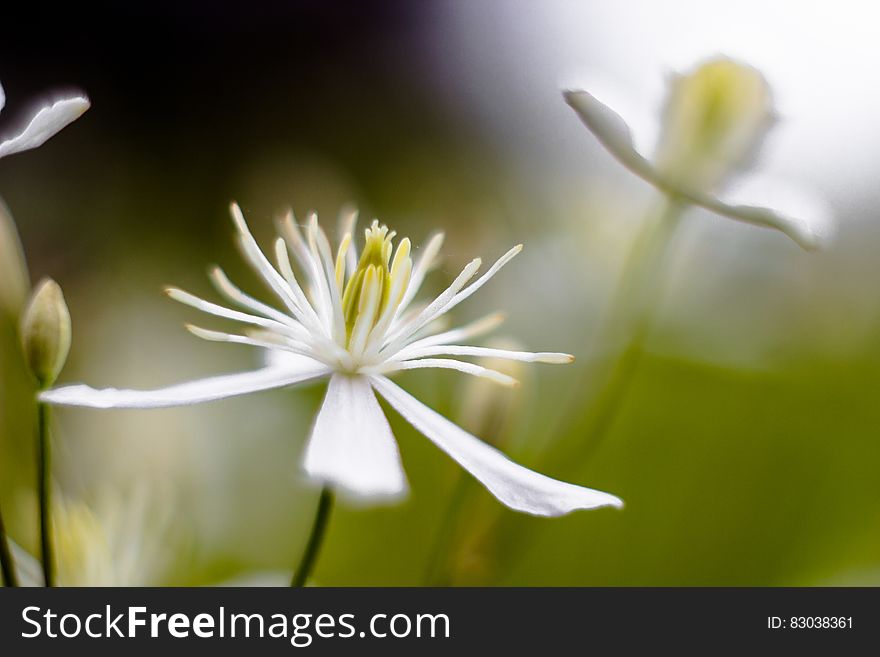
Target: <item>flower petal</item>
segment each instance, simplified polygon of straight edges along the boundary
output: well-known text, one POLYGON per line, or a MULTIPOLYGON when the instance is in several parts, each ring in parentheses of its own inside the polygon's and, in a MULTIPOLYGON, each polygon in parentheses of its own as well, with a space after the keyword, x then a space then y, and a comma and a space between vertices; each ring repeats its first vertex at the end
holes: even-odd
POLYGON ((575 111, 581 120, 608 151, 626 167, 641 177, 653 183, 656 171, 649 161, 636 150, 630 128, 621 116, 590 93, 580 90, 568 90, 563 92, 564 99, 575 111))
POLYGON ((433 235, 422 249, 421 254, 413 269, 407 289, 402 300, 397 309, 397 316, 404 312, 415 297, 422 285, 427 274, 433 267, 445 237, 443 233, 438 233, 433 235))
POLYGON ((5 203, 0 198, 0 313, 6 312, 11 317, 17 317, 22 310, 30 290, 30 285, 27 265, 22 246, 14 220, 5 203))
POLYGON ((394 331, 382 351, 386 356, 397 351, 422 328, 444 315, 479 289, 494 276, 506 264, 523 249, 521 244, 512 248, 500 258, 479 278, 464 289, 464 286, 476 272, 481 262, 478 258, 470 263, 449 288, 431 302, 412 322, 402 325, 394 331))
POLYGON ((19 581, 19 586, 24 587, 40 587, 44 586, 44 580, 41 566, 38 560, 20 546, 15 542, 10 540, 9 544, 19 581))
POLYGON ((430 346, 452 343, 483 335, 492 331, 505 321, 506 317, 503 313, 492 313, 469 324, 439 333, 435 333, 414 341, 403 347, 407 350, 430 346))
POLYGON ((154 390, 96 389, 82 384, 66 386, 45 391, 39 394, 40 401, 61 405, 82 406, 96 408, 153 408, 182 406, 221 399, 276 388, 289 386, 328 374, 330 369, 315 361, 311 361, 298 370, 271 366, 257 370, 201 379, 154 390))
POLYGON ((567 103, 574 109, 582 121, 610 153, 632 172, 667 194, 725 217, 756 225, 779 230, 807 250, 815 249, 823 243, 824 233, 822 226, 806 218, 790 216, 782 212, 759 206, 728 204, 711 195, 698 190, 687 189, 669 180, 635 149, 629 127, 621 117, 586 91, 565 91, 563 94, 567 103))
POLYGON ((308 339, 309 334, 300 323, 291 319, 283 323, 276 320, 234 310, 205 300, 178 288, 168 286, 165 290, 166 295, 173 300, 211 315, 265 328, 298 340, 308 339))
POLYGON ((323 404, 317 418, 305 453, 304 468, 311 477, 334 485, 344 492, 360 498, 399 497, 407 492, 407 484, 395 438, 366 377, 336 374, 331 377, 323 404))
POLYGON ((385 377, 373 375, 371 382, 378 392, 408 421, 467 470, 504 504, 513 509, 539 516, 558 516, 580 509, 589 509, 604 506, 622 507, 622 500, 610 494, 555 480, 516 464, 499 451, 466 432, 413 397, 385 377))
POLYGON ((364 374, 388 374, 400 371, 419 369, 451 369, 475 376, 485 378, 502 385, 512 387, 518 386, 519 382, 514 378, 495 370, 472 363, 453 359, 431 358, 424 358, 415 360, 387 361, 379 365, 360 369, 364 374))
POLYGON ((421 347, 408 347, 401 350, 395 357, 403 360, 419 358, 430 356, 465 356, 487 358, 494 358, 525 362, 534 362, 556 364, 564 364, 574 362, 574 357, 569 354, 554 352, 536 352, 514 351, 494 348, 463 345, 436 345, 421 347))
POLYGON ((38 147, 84 113, 91 106, 87 98, 80 96, 57 101, 49 106, 43 107, 36 113, 22 132, 16 136, 0 143, 0 157, 38 147))
POLYGON ((772 225, 788 235, 806 249, 821 248, 833 240, 836 230, 833 212, 825 200, 804 187, 784 179, 764 175, 742 179, 723 195, 724 199, 711 199, 702 206, 718 214, 742 221, 766 226, 772 225))

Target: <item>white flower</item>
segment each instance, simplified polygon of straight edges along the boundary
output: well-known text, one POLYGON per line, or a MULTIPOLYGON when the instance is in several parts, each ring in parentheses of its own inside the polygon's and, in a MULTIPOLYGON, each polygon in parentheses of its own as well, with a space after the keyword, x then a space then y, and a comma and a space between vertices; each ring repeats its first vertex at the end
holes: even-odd
MULTIPOLYGON (((0 157, 38 147, 84 113, 91 105, 85 96, 75 96, 59 100, 50 105, 42 107, 36 112, 22 131, 17 135, 0 142, 0 157)), ((0 111, 5 106, 5 93, 0 85, 0 111)))
MULTIPOLYGON (((630 128, 621 116, 586 90, 571 90, 563 92, 566 101, 609 152, 631 171, 674 199, 701 207, 722 216, 779 230, 807 249, 818 248, 831 237, 833 226, 824 204, 816 203, 796 216, 780 210, 720 200, 718 193, 733 176, 749 164, 775 118, 770 90, 762 75, 756 69, 725 58, 717 58, 701 64, 692 72, 673 78, 663 115, 662 129, 652 158, 646 157, 636 149, 630 128)), ((785 190, 784 194, 807 198, 807 194, 785 190)), ((739 190, 757 189, 757 186, 743 185, 739 190)), ((788 185, 777 181, 773 186, 788 185)))
POLYGON ((218 267, 211 276, 220 293, 243 310, 235 310, 206 301, 176 288, 167 290, 171 298, 215 316, 236 320, 255 329, 246 334, 231 334, 188 327, 194 334, 208 340, 237 343, 268 349, 267 365, 262 369, 199 380, 150 391, 95 389, 80 384, 42 392, 41 399, 49 403, 107 408, 143 408, 187 405, 329 377, 328 389, 305 452, 304 469, 313 479, 327 483, 352 496, 369 498, 402 496, 408 489, 396 442, 373 391, 378 392, 394 409, 487 487, 502 502, 513 509, 537 515, 556 516, 578 509, 623 505, 616 496, 558 481, 524 468, 415 399, 387 377, 395 372, 423 368, 453 369, 508 385, 516 383, 507 375, 457 358, 490 356, 529 362, 566 363, 574 359, 567 354, 508 351, 460 344, 493 328, 500 322, 495 314, 463 327, 440 331, 435 322, 479 289, 522 249, 520 245, 510 250, 469 286, 481 264, 479 258, 470 262, 448 288, 428 304, 414 305, 415 298, 441 247, 442 235, 433 236, 414 265, 410 257, 410 240, 402 239, 395 250, 392 243, 395 234, 375 221, 365 232, 365 243, 358 258, 353 237, 354 215, 348 217, 336 255, 313 214, 303 234, 290 214, 281 223, 282 236, 274 242, 277 269, 257 246, 237 205, 233 204, 232 214, 244 255, 283 305, 284 313, 255 299, 236 288, 218 267), (308 284, 301 285, 290 260, 292 254, 308 284))
MULTIPOLYGON (((139 484, 129 489, 101 489, 90 504, 73 499, 62 500, 53 504, 54 543, 59 586, 155 586, 163 583, 169 571, 174 550, 173 512, 174 500, 168 489, 161 489, 157 499, 155 490, 139 484)), ((13 550, 22 586, 43 586, 43 575, 38 561, 14 543, 13 550)))
MULTIPOLYGON (((0 310, 14 315, 19 312, 30 289, 27 267, 14 221, 5 205, 0 200, 0 310)), ((37 111, 23 131, 16 136, 0 142, 0 157, 37 147, 78 117, 89 108, 89 101, 83 96, 76 96, 58 101, 37 111)), ((5 104, 5 92, 0 84, 0 112, 5 104)))

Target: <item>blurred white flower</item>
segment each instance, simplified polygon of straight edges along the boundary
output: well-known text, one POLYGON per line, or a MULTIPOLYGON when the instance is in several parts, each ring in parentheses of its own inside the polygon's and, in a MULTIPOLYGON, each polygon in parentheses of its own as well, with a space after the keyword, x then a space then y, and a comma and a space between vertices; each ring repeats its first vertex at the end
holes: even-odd
POLYGON ((480 288, 522 249, 520 245, 510 250, 471 285, 467 285, 482 264, 478 258, 471 262, 445 291, 429 303, 413 306, 413 301, 438 254, 443 235, 433 236, 414 265, 410 257, 410 241, 403 238, 395 250, 392 243, 395 234, 375 221, 365 232, 365 244, 358 258, 353 238, 354 214, 348 216, 335 259, 327 237, 312 214, 304 235, 290 214, 281 222, 282 235, 274 244, 278 268, 272 265, 255 242, 237 205, 231 209, 240 245, 248 261, 285 306, 284 313, 243 293, 216 267, 211 279, 225 297, 248 312, 226 308, 174 288, 167 290, 171 298, 215 316, 239 321, 256 329, 243 336, 189 327, 194 334, 208 340, 250 345, 268 350, 268 364, 262 369, 199 380, 151 391, 96 389, 83 385, 66 386, 40 394, 48 403, 106 408, 147 408, 185 405, 286 386, 327 377, 330 384, 305 453, 304 470, 312 477, 359 498, 399 497, 408 489, 396 442, 373 391, 379 392, 399 413, 486 486, 499 500, 515 510, 553 517, 578 509, 623 505, 615 496, 552 479, 511 462, 504 454, 466 432, 414 398, 386 377, 399 371, 424 368, 452 369, 507 385, 517 383, 510 376, 454 357, 493 357, 526 362, 566 363, 574 359, 567 354, 522 352, 463 345, 462 341, 493 329, 500 321, 495 314, 467 326, 446 330, 438 329, 438 320, 480 288), (289 258, 292 253, 309 284, 301 287, 289 258))
MULTIPOLYGON (((174 552, 170 535, 172 501, 162 494, 157 500, 145 487, 137 487, 129 491, 104 490, 92 504, 66 499, 53 505, 53 515, 58 584, 64 586, 156 586, 164 583, 174 552)), ((22 584, 26 586, 43 586, 43 579, 39 563, 23 549, 15 546, 14 551, 22 584)))
MULTIPOLYGON (((49 105, 43 106, 35 113, 22 131, 17 135, 0 142, 0 157, 38 147, 84 113, 90 106, 89 100, 84 96, 78 95, 59 100, 49 105)), ((5 93, 0 85, 0 111, 5 105, 5 93)))
POLYGON ((6 205, 0 199, 0 311, 15 318, 20 312, 30 290, 29 275, 21 243, 15 223, 6 205))
MULTIPOLYGON (((722 200, 718 194, 733 176, 747 168, 775 118, 770 90, 764 78, 756 69, 726 58, 717 58, 700 64, 692 72, 674 77, 671 82, 654 156, 650 159, 636 149, 630 128, 621 116, 590 93, 582 90, 564 91, 565 100, 610 153, 630 170, 676 201, 694 205, 726 217, 779 230, 807 249, 817 248, 832 236, 833 225, 823 204, 814 204, 803 213, 803 207, 792 208, 799 214, 791 214, 789 209, 772 209, 751 204, 744 198, 733 202, 722 200)), ((758 189, 758 186, 742 185, 739 190, 758 189)), ((775 181, 773 187, 788 186, 775 181)), ((792 196, 789 191, 775 196, 792 196)))
MULTIPOLYGON (((0 200, 0 310, 14 316, 19 313, 30 288, 28 272, 15 224, 6 206, 0 200)), ((90 106, 88 99, 83 96, 73 96, 43 107, 34 114, 25 128, 17 135, 0 142, 0 157, 38 147, 51 137, 85 112, 90 106)), ((0 112, 5 105, 5 92, 0 84, 0 112)))

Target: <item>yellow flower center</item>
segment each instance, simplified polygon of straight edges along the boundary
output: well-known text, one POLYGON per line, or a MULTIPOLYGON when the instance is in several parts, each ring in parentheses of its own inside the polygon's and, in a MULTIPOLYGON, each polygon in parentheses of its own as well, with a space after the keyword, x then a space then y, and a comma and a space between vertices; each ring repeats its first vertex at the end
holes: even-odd
MULTIPOLYGON (((347 346, 362 349, 370 332, 379 324, 389 324, 406 290, 412 268, 410 256, 410 241, 404 238, 394 252, 393 241, 396 233, 374 220, 371 226, 365 230, 365 241, 358 264, 345 285, 342 297, 342 305, 345 324, 347 346)), ((341 283, 342 254, 342 249, 337 264, 337 278, 341 283)))

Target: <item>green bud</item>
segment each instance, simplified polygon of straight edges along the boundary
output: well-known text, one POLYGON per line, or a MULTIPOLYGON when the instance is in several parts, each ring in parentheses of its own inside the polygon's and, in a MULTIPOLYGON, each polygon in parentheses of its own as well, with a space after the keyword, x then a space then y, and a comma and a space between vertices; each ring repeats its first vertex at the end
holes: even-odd
POLYGON ((23 349, 28 366, 42 388, 52 385, 63 367, 68 354, 71 342, 71 322, 69 312, 59 285, 51 279, 43 279, 35 289, 22 318, 21 331, 23 349))
POLYGON ((0 200, 0 311, 12 317, 17 319, 21 311, 29 289, 29 279, 24 257, 15 223, 5 204, 0 200))
POLYGON ((748 163, 762 141, 773 120, 774 112, 770 88, 761 73, 754 68, 726 58, 717 58, 702 63, 689 73, 678 76, 672 81, 664 112, 662 132, 654 160, 656 166, 672 181, 694 191, 708 191, 722 183, 728 176, 748 163))

